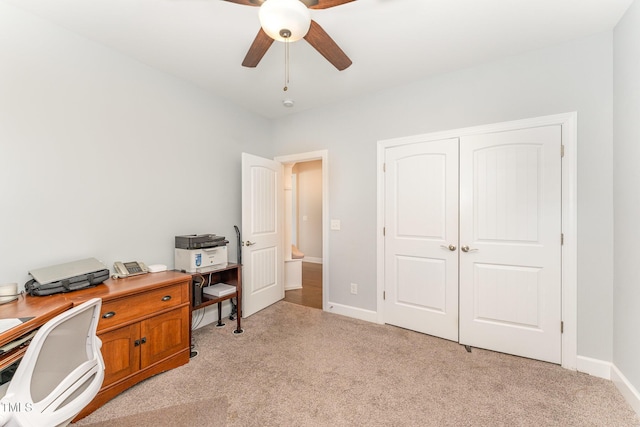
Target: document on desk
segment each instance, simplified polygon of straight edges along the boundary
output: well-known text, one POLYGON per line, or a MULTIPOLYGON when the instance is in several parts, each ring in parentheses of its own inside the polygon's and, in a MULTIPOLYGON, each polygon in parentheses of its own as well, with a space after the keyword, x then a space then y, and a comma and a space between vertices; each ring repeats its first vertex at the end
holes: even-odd
POLYGON ((9 330, 14 327, 19 325, 33 318, 31 317, 27 318, 14 318, 0 319, 0 333, 2 333, 9 330))

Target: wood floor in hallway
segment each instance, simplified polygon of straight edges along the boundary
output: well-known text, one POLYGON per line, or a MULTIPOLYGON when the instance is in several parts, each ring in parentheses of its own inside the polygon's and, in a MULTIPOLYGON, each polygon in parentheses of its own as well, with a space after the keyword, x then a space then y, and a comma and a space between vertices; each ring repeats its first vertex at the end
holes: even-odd
POLYGON ((322 264, 306 262, 302 262, 302 289, 287 290, 285 293, 285 301, 309 307, 322 309, 322 264))

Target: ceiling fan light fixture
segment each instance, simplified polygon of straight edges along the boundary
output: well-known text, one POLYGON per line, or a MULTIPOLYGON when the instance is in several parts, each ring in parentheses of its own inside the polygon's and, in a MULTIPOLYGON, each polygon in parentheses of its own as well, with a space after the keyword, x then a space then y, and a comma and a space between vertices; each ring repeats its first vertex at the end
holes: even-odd
POLYGON ((275 40, 284 42, 285 41, 293 42, 301 39, 306 35, 309 30, 311 18, 309 9, 299 0, 267 0, 260 6, 259 17, 262 28, 266 34, 275 40))

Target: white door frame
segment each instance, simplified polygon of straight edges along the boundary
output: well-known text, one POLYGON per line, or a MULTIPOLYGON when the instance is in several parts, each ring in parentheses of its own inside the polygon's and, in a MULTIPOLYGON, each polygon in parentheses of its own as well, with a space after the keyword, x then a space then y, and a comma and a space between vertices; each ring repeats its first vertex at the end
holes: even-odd
POLYGON ((386 148, 394 146, 443 139, 541 126, 562 125, 562 144, 564 148, 564 156, 562 162, 562 230, 564 241, 561 252, 562 260, 562 318, 563 324, 562 345, 562 367, 573 370, 577 370, 577 112, 568 113, 471 127, 378 141, 377 152, 378 171, 377 176, 377 249, 377 310, 379 323, 384 323, 383 301, 384 283, 384 239, 382 231, 384 227, 384 161, 386 148))
POLYGON ((328 150, 320 150, 316 151, 289 155, 275 157, 274 160, 284 164, 304 162, 317 160, 321 160, 322 164, 322 240, 323 244, 322 253, 322 306, 323 312, 327 310, 329 298, 328 284, 329 270, 329 249, 328 232, 329 228, 328 224, 329 218, 329 188, 328 165, 328 150))

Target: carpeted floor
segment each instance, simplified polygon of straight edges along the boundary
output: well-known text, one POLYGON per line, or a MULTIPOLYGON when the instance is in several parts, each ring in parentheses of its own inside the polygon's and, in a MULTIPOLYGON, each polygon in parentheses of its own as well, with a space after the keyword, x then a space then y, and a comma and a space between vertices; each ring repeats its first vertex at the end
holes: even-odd
MULTIPOLYGON (((169 426, 178 426, 182 425, 197 426, 222 427, 226 426, 226 419, 228 404, 226 397, 219 397, 200 400, 148 411, 118 417, 115 419, 108 419, 85 425, 92 427, 146 427, 169 426)), ((149 399, 154 398, 150 395, 149 399)))
POLYGON ((151 378, 126 391, 75 425, 82 426, 164 426, 550 426, 640 426, 640 421, 611 382, 564 369, 559 366, 474 348, 470 354, 456 343, 386 325, 373 324, 282 301, 242 321, 245 334, 234 335, 232 322, 219 329, 209 325, 194 332, 194 339, 199 355, 187 365, 151 378), (154 424, 125 423, 154 416, 154 424))

